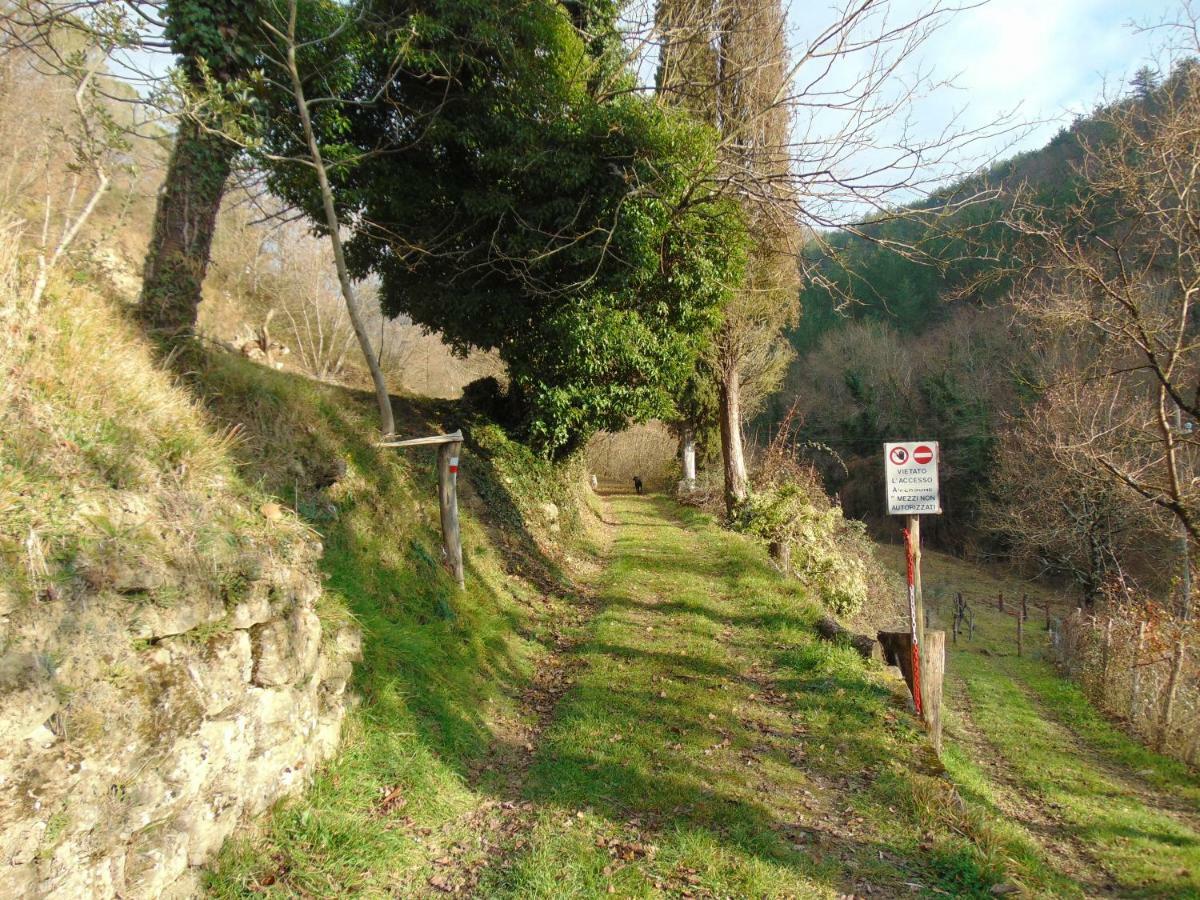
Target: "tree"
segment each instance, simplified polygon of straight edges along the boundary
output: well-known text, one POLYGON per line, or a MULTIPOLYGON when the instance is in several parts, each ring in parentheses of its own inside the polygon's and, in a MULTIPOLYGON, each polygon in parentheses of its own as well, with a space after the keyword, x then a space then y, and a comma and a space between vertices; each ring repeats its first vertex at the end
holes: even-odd
POLYGON ((785 92, 788 65, 783 8, 779 0, 730 0, 709 5, 685 0, 662 0, 656 11, 656 22, 664 38, 656 84, 659 96, 666 104, 679 105, 718 129, 722 138, 721 172, 718 177, 755 184, 755 191, 744 194, 740 200, 748 225, 752 248, 746 274, 723 308, 723 323, 706 362, 716 381, 727 514, 747 497, 748 483, 742 428, 749 411, 743 406, 745 382, 751 379, 764 395, 775 389, 783 377, 789 357, 781 329, 795 320, 798 311, 797 228, 787 197, 792 189, 789 153, 791 118, 788 105, 777 102, 785 92))
POLYGON ((300 125, 300 132, 308 154, 302 159, 317 180, 324 228, 331 245, 338 282, 353 331, 371 375, 379 409, 382 435, 386 438, 394 434, 395 425, 390 396, 379 360, 374 354, 346 259, 342 235, 342 228, 324 154, 313 124, 311 102, 306 92, 298 54, 302 48, 310 59, 319 54, 337 56, 340 49, 335 39, 359 23, 342 11, 336 3, 317 4, 318 20, 328 18, 325 32, 302 42, 297 32, 298 0, 288 0, 283 21, 263 20, 262 24, 275 43, 269 58, 285 72, 300 125))
MULTIPOLYGON (((630 420, 666 415, 707 334, 741 250, 738 210, 698 191, 692 173, 714 167, 710 134, 618 86, 629 76, 612 68, 611 3, 581 4, 590 30, 583 36, 560 4, 544 0, 517 6, 486 0, 465 3, 442 0, 418 12, 401 2, 374 6, 380 27, 359 48, 346 101, 317 108, 312 124, 326 155, 338 219, 349 226, 347 261, 354 276, 378 275, 385 308, 439 332, 455 350, 495 349, 508 367, 514 430, 549 455, 569 453, 598 428, 619 430, 630 420)), ((316 216, 320 195, 309 172, 272 165, 270 183, 277 193, 316 216)), ((295 131, 277 125, 268 131, 267 146, 276 158, 295 155, 295 131)))
MULTIPOLYGON (((1200 344, 1195 302, 1200 294, 1200 196, 1200 170, 1200 72, 1186 61, 1174 70, 1150 104, 1127 101, 1111 105, 1100 116, 1106 127, 1105 140, 1087 144, 1079 170, 1088 188, 1063 218, 1022 196, 1008 221, 1024 239, 1026 274, 1017 297, 1019 308, 1046 341, 1068 341, 1079 348, 1078 363, 1053 372, 1050 381, 1059 416, 1070 424, 1050 448, 1060 465, 1101 493, 1120 488, 1130 499, 1150 504, 1172 517, 1185 537, 1181 581, 1190 582, 1190 558, 1200 533, 1200 456, 1196 433, 1183 422, 1200 419, 1200 344)), ((1184 591, 1178 607, 1184 619, 1191 615, 1190 591, 1184 591)))
POLYGON ((138 316, 151 332, 168 341, 193 332, 220 204, 240 146, 228 133, 244 111, 245 92, 254 73, 261 68, 260 3, 235 0, 166 0, 161 5, 162 20, 153 18, 179 60, 182 92, 174 143, 157 207, 145 264, 138 316))
MULTIPOLYGON (((727 506, 731 509, 747 491, 741 434, 741 402, 748 356, 753 348, 764 363, 761 378, 776 385, 788 353, 778 334, 796 316, 797 257, 806 275, 821 277, 798 252, 800 236, 831 252, 830 229, 842 230, 877 241, 865 222, 917 216, 944 215, 979 201, 977 196, 954 194, 918 211, 895 209, 895 198, 928 195, 955 175, 978 167, 975 160, 952 160, 974 141, 1007 128, 1007 121, 967 130, 952 124, 924 139, 909 133, 907 110, 916 99, 943 85, 923 70, 906 77, 906 62, 961 6, 933 0, 900 17, 885 0, 860 0, 835 6, 830 24, 815 29, 804 44, 790 44, 782 4, 774 0, 659 0, 652 26, 660 63, 656 84, 662 103, 682 106, 719 129, 721 162, 711 191, 736 199, 745 212, 754 239, 746 279, 725 311, 725 323, 711 361, 720 383, 727 506)), ((919 257, 920 248, 900 241, 878 241, 892 251, 919 257)))

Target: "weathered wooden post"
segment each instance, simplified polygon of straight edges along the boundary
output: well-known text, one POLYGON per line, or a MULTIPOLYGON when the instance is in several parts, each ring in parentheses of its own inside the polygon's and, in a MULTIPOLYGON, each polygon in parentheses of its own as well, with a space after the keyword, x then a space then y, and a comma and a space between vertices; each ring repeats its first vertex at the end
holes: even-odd
POLYGON ((1100 693, 1102 698, 1107 695, 1107 687, 1109 676, 1109 669, 1111 653, 1113 622, 1112 617, 1107 617, 1102 648, 1102 659, 1101 670, 1100 693))
POLYGON ((920 514, 941 514, 938 474, 938 444, 934 442, 904 442, 884 444, 884 463, 888 514, 906 516, 905 542, 910 630, 907 643, 910 656, 906 667, 911 676, 908 681, 917 712, 928 727, 932 727, 929 709, 938 711, 937 745, 940 750, 940 715, 942 679, 941 670, 944 666, 944 633, 940 633, 937 665, 939 669, 934 685, 925 686, 926 666, 922 661, 926 627, 921 581, 920 514))
POLYGON ((945 632, 940 630, 925 631, 925 642, 921 658, 922 671, 921 676, 925 700, 924 709, 924 717, 935 751, 940 755, 942 744, 942 722, 941 717, 945 663, 945 632))
POLYGON ((1003 613, 1005 611, 1004 602, 1004 596, 1002 591, 998 593, 997 608, 999 612, 1003 613))
POLYGON ((1165 749, 1169 737, 1178 682, 1183 665, 1185 650, 1184 642, 1181 637, 1176 644, 1172 660, 1161 713, 1155 749, 1161 752, 1165 749))
POLYGON ((1021 615, 1023 620, 1028 620, 1028 595, 1023 592, 1021 603, 1021 615))
POLYGON ((1129 722, 1136 727, 1136 720, 1138 705, 1138 695, 1141 672, 1141 657, 1145 642, 1145 636, 1147 624, 1144 619, 1139 623, 1137 640, 1135 644, 1133 662, 1131 674, 1131 682, 1129 706, 1129 722))
POLYGON ((1017 642, 1017 654, 1019 658, 1023 655, 1023 617, 1019 614, 1015 616, 1016 620, 1017 642))
POLYGON ((465 587, 465 579, 457 499, 457 476, 463 436, 460 430, 451 434, 437 435, 399 441, 382 442, 376 446, 391 448, 402 448, 420 446, 438 446, 439 507, 445 559, 460 589, 465 587))

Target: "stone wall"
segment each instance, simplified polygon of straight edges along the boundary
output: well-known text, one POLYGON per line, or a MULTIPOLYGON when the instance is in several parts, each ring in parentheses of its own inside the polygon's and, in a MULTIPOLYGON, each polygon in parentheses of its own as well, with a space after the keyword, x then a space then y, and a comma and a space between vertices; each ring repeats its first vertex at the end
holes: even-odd
POLYGON ((317 764, 334 752, 349 696, 344 692, 361 643, 352 624, 323 624, 314 610, 321 591, 314 561, 321 548, 314 546, 301 561, 251 560, 227 585, 197 591, 170 604, 146 601, 154 567, 131 563, 124 572, 106 571, 102 590, 89 589, 85 563, 69 589, 49 585, 31 602, 0 594, 0 897, 190 897, 198 888, 198 870, 232 833, 284 795, 301 789, 317 764))

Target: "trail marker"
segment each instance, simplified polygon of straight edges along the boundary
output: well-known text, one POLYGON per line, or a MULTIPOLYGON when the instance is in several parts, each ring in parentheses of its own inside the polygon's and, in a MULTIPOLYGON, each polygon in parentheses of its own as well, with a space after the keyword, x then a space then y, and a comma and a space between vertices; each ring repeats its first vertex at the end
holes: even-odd
POLYGON ((457 501, 457 478, 459 467, 459 455, 463 442, 461 430, 453 433, 403 440, 385 440, 375 446, 390 448, 402 448, 426 446, 436 446, 438 450, 439 505, 443 540, 443 550, 446 562, 460 589, 465 586, 465 579, 457 501))
POLYGON ((940 749, 940 723, 941 687, 944 668, 944 633, 924 660, 921 654, 926 642, 923 599, 921 587, 920 515, 942 513, 938 475, 938 442, 892 442, 884 445, 885 482, 888 514, 907 516, 904 530, 911 637, 911 688, 916 710, 933 735, 935 746, 940 749))

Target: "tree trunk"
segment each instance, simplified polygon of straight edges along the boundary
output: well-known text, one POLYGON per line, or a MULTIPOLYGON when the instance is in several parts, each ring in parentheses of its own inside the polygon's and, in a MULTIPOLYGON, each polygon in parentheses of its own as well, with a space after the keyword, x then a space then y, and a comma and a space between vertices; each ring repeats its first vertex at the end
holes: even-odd
POLYGON ((194 119, 184 118, 180 124, 157 205, 151 240, 146 259, 138 317, 152 333, 169 340, 192 333, 195 327, 202 286, 208 264, 217 216, 231 169, 235 146, 224 137, 204 130, 194 119))
POLYGON ((738 504, 746 498, 748 481, 744 456, 741 426, 740 393, 740 374, 735 362, 725 365, 719 384, 720 425, 724 471, 724 491, 727 514, 731 515, 738 504))
POLYGON ((695 439, 693 431, 689 429, 684 433, 681 443, 683 478, 686 487, 689 491, 695 487, 696 475, 696 464, 695 439))
MULTIPOLYGON (((289 2, 289 25, 287 49, 287 63, 299 115, 310 153, 310 161, 316 173, 323 203, 326 223, 334 255, 335 265, 342 294, 352 326, 373 382, 381 419, 380 426, 384 438, 394 434, 395 426, 389 391, 378 360, 372 350, 346 263, 333 192, 313 126, 296 59, 295 25, 297 14, 297 1, 289 2)), ((461 560, 458 575, 461 584, 461 560)))

